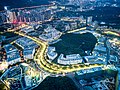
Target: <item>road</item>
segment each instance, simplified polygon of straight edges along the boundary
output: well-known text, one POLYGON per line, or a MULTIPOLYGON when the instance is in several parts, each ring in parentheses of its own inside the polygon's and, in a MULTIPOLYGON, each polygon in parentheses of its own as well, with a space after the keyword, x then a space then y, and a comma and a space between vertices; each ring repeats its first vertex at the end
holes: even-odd
MULTIPOLYGON (((34 59, 37 63, 39 67, 39 68, 43 69, 43 70, 53 74, 60 74, 61 73, 62 74, 70 72, 79 71, 80 70, 93 68, 97 67, 101 67, 105 65, 93 64, 89 65, 79 64, 74 64, 70 66, 71 65, 65 65, 67 66, 57 64, 52 62, 47 62, 50 60, 47 60, 45 56, 48 56, 46 55, 47 51, 48 43, 39 39, 39 38, 34 37, 26 35, 25 33, 15 31, 14 33, 19 35, 22 36, 26 37, 36 42, 36 44, 37 44, 41 47, 37 50, 37 54, 36 52, 34 59)), ((8 32, 14 31, 12 30, 8 32)))
POLYGON ((67 33, 71 33, 76 32, 83 30, 86 30, 86 27, 83 27, 83 28, 72 30, 67 32, 67 33))

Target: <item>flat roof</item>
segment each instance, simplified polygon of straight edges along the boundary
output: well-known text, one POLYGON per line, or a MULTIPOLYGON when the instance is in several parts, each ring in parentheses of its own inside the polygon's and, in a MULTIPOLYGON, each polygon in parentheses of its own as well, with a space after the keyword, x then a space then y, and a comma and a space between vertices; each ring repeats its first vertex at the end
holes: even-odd
POLYGON ((95 67, 97 68, 86 69, 75 72, 79 75, 83 75, 81 74, 89 73, 102 70, 102 68, 100 67, 95 67))
POLYGON ((57 55, 57 53, 55 52, 48 52, 48 56, 49 55, 53 57, 57 55))
POLYGON ((23 55, 33 54, 33 52, 35 49, 36 48, 32 48, 28 49, 24 49, 23 51, 23 55))
POLYGON ((95 50, 106 52, 106 47, 100 45, 98 46, 97 47, 96 45, 95 50))
POLYGON ((4 48, 7 54, 8 53, 13 52, 13 51, 17 51, 17 49, 12 45, 10 44, 8 44, 4 46, 4 48))
POLYGON ((28 38, 24 37, 17 39, 16 42, 17 43, 23 47, 24 48, 31 48, 35 47, 35 49, 38 45, 32 40, 28 38))
POLYGON ((19 52, 15 51, 11 53, 8 53, 7 56, 7 60, 8 62, 13 60, 21 58, 20 57, 19 52))

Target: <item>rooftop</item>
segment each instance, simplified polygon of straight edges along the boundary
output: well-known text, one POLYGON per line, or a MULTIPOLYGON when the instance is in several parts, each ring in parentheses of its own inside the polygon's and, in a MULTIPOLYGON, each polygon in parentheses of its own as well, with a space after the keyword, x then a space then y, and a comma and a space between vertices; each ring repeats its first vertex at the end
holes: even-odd
POLYGON ((20 57, 19 52, 13 51, 15 52, 9 53, 7 55, 7 60, 8 62, 16 59, 20 59, 20 57))
POLYGON ((24 55, 33 54, 35 50, 35 48, 31 48, 29 49, 24 49, 23 54, 24 55))
POLYGON ((10 44, 8 44, 4 46, 4 48, 6 52, 6 53, 10 53, 14 51, 18 51, 17 50, 13 45, 10 44))
POLYGON ((83 75, 84 74, 93 72, 102 70, 102 67, 97 67, 96 68, 86 69, 75 72, 78 74, 76 75, 83 75))

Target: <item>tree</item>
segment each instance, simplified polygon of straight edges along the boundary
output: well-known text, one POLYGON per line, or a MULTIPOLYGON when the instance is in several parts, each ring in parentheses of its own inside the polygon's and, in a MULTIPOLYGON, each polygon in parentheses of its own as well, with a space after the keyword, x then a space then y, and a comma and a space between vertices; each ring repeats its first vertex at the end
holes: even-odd
POLYGON ((66 77, 47 77, 39 86, 33 89, 34 90, 77 90, 77 88, 74 83, 70 78, 66 77))

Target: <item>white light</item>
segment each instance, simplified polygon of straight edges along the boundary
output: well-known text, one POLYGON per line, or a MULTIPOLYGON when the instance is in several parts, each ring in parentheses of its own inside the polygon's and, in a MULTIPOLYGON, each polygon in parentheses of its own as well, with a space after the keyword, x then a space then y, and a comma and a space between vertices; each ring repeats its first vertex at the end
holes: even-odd
POLYGON ((4 6, 4 9, 7 10, 8 10, 7 6, 4 6))

